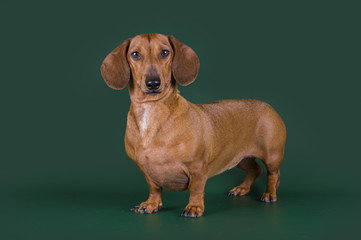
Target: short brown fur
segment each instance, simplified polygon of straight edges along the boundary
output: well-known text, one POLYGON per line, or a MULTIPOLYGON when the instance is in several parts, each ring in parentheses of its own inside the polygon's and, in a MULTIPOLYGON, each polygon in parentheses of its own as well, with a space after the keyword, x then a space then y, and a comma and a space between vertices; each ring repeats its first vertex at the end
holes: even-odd
POLYGON ((236 166, 246 171, 246 178, 240 185, 229 191, 229 195, 240 196, 248 193, 253 182, 262 172, 262 168, 256 163, 255 158, 261 159, 266 166, 268 179, 266 190, 261 197, 261 201, 268 202, 273 202, 277 200, 276 190, 278 189, 280 178, 280 166, 283 158, 286 135, 285 125, 279 115, 266 103, 255 100, 226 100, 205 104, 192 104, 179 95, 176 82, 182 85, 188 85, 194 81, 198 73, 199 61, 197 56, 193 50, 173 37, 159 34, 142 34, 124 42, 106 57, 101 67, 103 77, 108 85, 115 89, 122 89, 128 84, 131 103, 128 115, 125 139, 125 146, 128 156, 134 161, 145 176, 150 188, 149 199, 132 209, 138 213, 150 213, 157 212, 162 205, 161 194, 163 188, 175 191, 190 190, 189 202, 181 216, 190 217, 201 217, 204 211, 204 190, 207 179, 236 166), (149 94, 145 81, 150 70, 154 72, 159 76, 161 83, 156 95, 149 94), (130 54, 135 51, 139 52, 141 58, 135 61, 130 54), (163 49, 169 50, 169 56, 164 58, 160 54, 163 49))

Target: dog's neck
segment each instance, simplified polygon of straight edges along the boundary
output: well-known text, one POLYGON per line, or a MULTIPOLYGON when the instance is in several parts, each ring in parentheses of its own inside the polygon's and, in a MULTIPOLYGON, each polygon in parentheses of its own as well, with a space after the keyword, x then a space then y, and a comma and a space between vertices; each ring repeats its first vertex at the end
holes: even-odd
POLYGON ((154 137, 166 121, 168 121, 172 118, 176 118, 180 114, 187 110, 187 101, 183 97, 179 95, 179 92, 176 87, 167 92, 165 96, 157 100, 153 101, 137 102, 132 99, 130 108, 129 112, 135 121, 139 131, 140 136, 143 140, 143 143, 146 144, 154 137))

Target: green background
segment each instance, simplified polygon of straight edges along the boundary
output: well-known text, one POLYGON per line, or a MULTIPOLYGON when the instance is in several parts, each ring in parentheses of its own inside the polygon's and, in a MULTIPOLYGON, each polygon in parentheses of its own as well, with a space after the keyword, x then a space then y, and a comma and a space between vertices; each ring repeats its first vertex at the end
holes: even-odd
POLYGON ((201 237, 208 239, 236 238, 249 239, 334 239, 359 233, 360 219, 360 126, 360 6, 348 1, 218 1, 128 1, 52 1, 4 1, 0 2, 1 98, 0 236, 3 240, 21 239, 148 239, 155 236, 159 239, 191 239, 201 237), (105 56, 124 40, 138 34, 154 32, 172 35, 193 48, 200 58, 201 67, 197 80, 189 86, 180 88, 182 96, 194 103, 203 103, 221 99, 252 98, 270 103, 284 119, 288 133, 277 204, 264 204, 257 200, 265 188, 265 174, 256 181, 249 195, 241 198, 227 198, 225 192, 240 183, 244 176, 242 171, 234 169, 209 180, 206 187, 204 216, 198 220, 179 217, 188 200, 188 192, 163 192, 164 209, 154 215, 136 215, 128 210, 147 198, 148 187, 142 174, 125 153, 123 140, 130 101, 127 90, 117 91, 108 88, 100 75, 100 65, 105 56))

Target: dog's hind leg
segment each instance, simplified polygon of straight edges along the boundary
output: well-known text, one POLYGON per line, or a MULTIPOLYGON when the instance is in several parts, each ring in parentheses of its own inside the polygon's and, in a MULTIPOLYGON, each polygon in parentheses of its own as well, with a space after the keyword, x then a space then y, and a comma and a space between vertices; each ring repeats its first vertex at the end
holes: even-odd
POLYGON ((270 155, 272 156, 265 160, 263 160, 267 170, 267 185, 265 193, 263 193, 260 199, 263 202, 273 202, 277 201, 277 197, 276 192, 278 190, 280 182, 280 167, 282 160, 283 156, 283 152, 282 154, 276 154, 270 155))
POLYGON ((228 192, 228 196, 242 196, 246 194, 250 191, 250 188, 256 178, 260 176, 262 173, 262 169, 255 160, 257 159, 254 157, 248 157, 244 159, 236 166, 239 168, 246 171, 246 176, 244 180, 240 185, 235 187, 228 192))

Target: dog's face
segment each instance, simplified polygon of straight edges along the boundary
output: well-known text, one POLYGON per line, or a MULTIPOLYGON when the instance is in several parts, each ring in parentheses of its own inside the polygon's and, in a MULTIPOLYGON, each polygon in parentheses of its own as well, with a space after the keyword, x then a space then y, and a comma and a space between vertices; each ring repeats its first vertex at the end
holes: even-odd
POLYGON ((133 38, 130 43, 128 51, 127 58, 131 70, 133 81, 142 92, 151 95, 156 95, 162 93, 171 81, 171 70, 172 58, 174 54, 171 46, 166 36, 157 34, 158 35, 140 35, 133 38))
POLYGON ((174 85, 175 81, 184 86, 189 84, 194 81, 198 73, 199 65, 198 57, 192 49, 183 44, 173 37, 160 34, 143 34, 125 41, 108 55, 105 59, 101 67, 102 76, 107 84, 112 88, 117 90, 122 89, 129 83, 129 88, 132 99, 139 101, 153 101, 162 98, 166 93, 170 91, 174 85))

